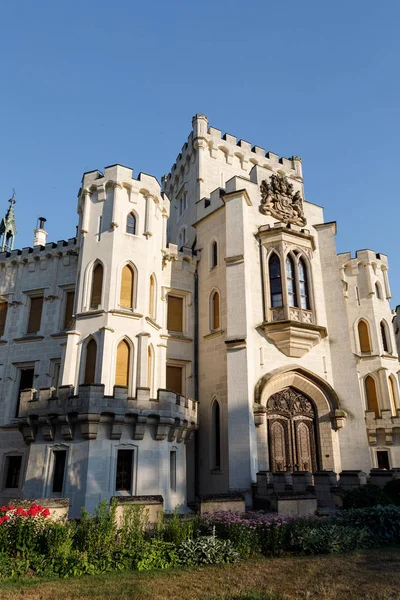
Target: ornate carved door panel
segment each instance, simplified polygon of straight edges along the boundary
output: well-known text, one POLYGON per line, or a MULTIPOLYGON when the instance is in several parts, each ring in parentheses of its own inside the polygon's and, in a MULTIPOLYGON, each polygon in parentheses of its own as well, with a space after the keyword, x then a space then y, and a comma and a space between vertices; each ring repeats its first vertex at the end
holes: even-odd
POLYGON ((292 388, 285 388, 270 397, 267 403, 268 433, 270 465, 270 471, 316 471, 318 467, 318 457, 315 432, 316 420, 316 412, 310 400, 304 395, 292 388))

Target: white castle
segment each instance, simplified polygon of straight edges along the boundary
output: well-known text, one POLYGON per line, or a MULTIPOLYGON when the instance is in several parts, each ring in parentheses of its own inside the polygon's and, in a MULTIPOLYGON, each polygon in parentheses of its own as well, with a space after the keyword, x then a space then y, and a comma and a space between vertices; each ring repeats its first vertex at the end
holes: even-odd
POLYGON ((134 179, 131 169, 118 164, 84 174, 78 196, 77 237, 49 244, 43 218, 35 231, 33 248, 13 249, 15 234, 14 198, 0 228, 3 239, 0 256, 0 438, 1 502, 11 498, 70 498, 70 516, 78 516, 82 506, 91 511, 100 500, 118 496, 162 495, 167 511, 179 505, 183 511, 200 495, 242 492, 249 506, 258 472, 322 471, 400 467, 400 427, 399 364, 391 309, 387 256, 367 250, 337 255, 335 244, 336 222, 324 223, 322 207, 305 200, 301 158, 294 156, 287 160, 209 126, 206 116, 195 115, 191 133, 169 174, 159 184, 156 178, 141 173, 134 179))

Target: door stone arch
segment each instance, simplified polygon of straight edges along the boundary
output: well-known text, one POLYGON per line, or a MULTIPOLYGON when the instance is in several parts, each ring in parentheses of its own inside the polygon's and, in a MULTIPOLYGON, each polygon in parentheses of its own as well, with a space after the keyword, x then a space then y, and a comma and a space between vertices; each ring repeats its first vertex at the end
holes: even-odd
MULTIPOLYGON (((314 464, 319 469, 332 469, 339 473, 341 469, 338 433, 343 426, 347 415, 341 408, 339 399, 335 391, 328 382, 314 373, 298 365, 293 365, 276 369, 264 375, 257 383, 255 387, 254 402, 253 406, 257 437, 258 471, 265 471, 272 470, 270 463, 270 454, 269 429, 273 423, 268 424, 270 411, 268 404, 269 399, 275 395, 289 388, 302 395, 308 400, 313 408, 314 435, 316 451, 316 460, 314 464)), ((301 444, 313 443, 304 439, 306 432, 304 427, 299 430, 303 437, 301 444)), ((284 438, 280 433, 280 439, 277 433, 277 443, 283 443, 284 438)), ((275 426, 275 432, 282 432, 279 426, 275 426)), ((296 461, 287 461, 287 464, 300 464, 296 461)), ((310 428, 306 418, 304 418, 305 426, 310 428)), ((306 411, 303 411, 302 416, 306 417, 306 411)), ((291 419, 296 420, 293 414, 291 419)), ((282 421, 283 431, 285 426, 282 421)))
POLYGON ((270 470, 274 472, 285 471, 309 471, 314 472, 319 469, 320 459, 318 436, 316 425, 317 421, 317 410, 313 402, 301 392, 291 387, 286 387, 270 396, 267 402, 267 414, 268 440, 269 460, 270 470))

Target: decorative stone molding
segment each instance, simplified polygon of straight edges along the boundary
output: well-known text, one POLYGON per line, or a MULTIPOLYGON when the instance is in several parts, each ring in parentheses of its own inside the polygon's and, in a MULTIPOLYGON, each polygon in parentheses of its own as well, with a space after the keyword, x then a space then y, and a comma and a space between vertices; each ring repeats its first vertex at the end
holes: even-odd
POLYGON ((261 194, 261 198, 260 213, 267 215, 271 215, 276 218, 285 223, 293 223, 301 226, 305 226, 307 222, 303 210, 303 200, 299 191, 295 192, 292 184, 288 180, 285 175, 277 174, 272 174, 268 184, 267 180, 262 181, 260 188, 261 194))
POLYGON ((328 335, 325 327, 320 326, 309 323, 301 323, 297 321, 289 320, 272 322, 263 322, 263 327, 266 337, 272 341, 279 350, 287 356, 299 358, 303 356, 324 338, 328 335))

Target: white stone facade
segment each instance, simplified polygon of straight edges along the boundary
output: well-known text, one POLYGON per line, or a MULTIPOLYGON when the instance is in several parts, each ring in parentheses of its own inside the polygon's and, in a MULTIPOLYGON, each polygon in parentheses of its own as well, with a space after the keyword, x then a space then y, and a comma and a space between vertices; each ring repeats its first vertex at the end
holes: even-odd
POLYGON ((400 468, 398 358, 392 322, 387 257, 368 250, 337 256, 334 239, 336 223, 324 223, 322 208, 305 201, 301 158, 283 159, 209 126, 204 115, 195 115, 191 133, 170 174, 163 178, 162 190, 154 177, 140 173, 136 180, 131 169, 118 165, 85 174, 79 191, 77 239, 45 244, 44 220, 35 231, 35 247, 0 253, 0 300, 8 305, 0 349, 1 498, 69 496, 72 516, 77 516, 82 506, 92 511, 99 500, 117 495, 163 495, 166 510, 183 509, 199 495, 243 491, 249 504, 257 472, 280 470, 364 469, 385 465, 400 468), (172 328, 167 312, 169 295, 181 308, 182 327, 172 328), (378 406, 372 412, 364 384, 369 375, 375 382, 378 406), (361 318, 366 323, 371 348, 361 351, 358 324, 361 318), (43 296, 39 329, 30 323, 43 296), (126 271, 131 278, 128 303, 123 299, 126 271), (180 382, 167 386, 167 366, 180 382), (24 392, 20 385, 33 377, 24 392), (98 296, 94 291, 102 273, 98 296), (73 319, 66 323, 68 309, 73 319), (69 303, 74 290, 73 310, 69 303))

